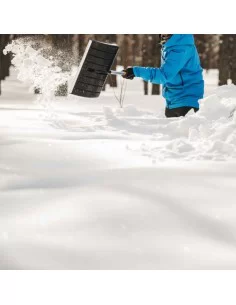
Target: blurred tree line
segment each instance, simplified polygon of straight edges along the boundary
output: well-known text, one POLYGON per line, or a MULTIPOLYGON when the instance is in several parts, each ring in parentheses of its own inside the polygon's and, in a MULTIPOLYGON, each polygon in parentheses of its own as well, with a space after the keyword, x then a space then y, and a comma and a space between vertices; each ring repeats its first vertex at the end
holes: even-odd
MULTIPOLYGON (((135 65, 159 67, 160 63, 160 53, 161 47, 159 43, 159 35, 155 34, 61 34, 39 35, 0 35, 0 82, 5 79, 9 75, 10 59, 10 55, 5 56, 2 51, 11 40, 16 38, 33 36, 46 42, 65 53, 73 59, 73 63, 78 64, 90 39, 100 40, 99 41, 119 44, 120 50, 112 68, 114 69, 118 66, 126 67, 135 65)), ((232 34, 194 34, 195 40, 200 57, 202 67, 207 71, 210 69, 219 69, 219 76, 218 85, 227 84, 230 79, 236 85, 236 35, 232 34)), ((152 85, 148 87, 148 83, 144 82, 144 94, 159 94, 160 90, 159 85, 152 85)), ((115 75, 107 79, 107 83, 113 87, 117 87, 117 80, 115 75)), ((66 70, 68 66, 65 59, 62 59, 62 68, 66 70)), ((1 85, 0 90, 1 93, 1 85)))

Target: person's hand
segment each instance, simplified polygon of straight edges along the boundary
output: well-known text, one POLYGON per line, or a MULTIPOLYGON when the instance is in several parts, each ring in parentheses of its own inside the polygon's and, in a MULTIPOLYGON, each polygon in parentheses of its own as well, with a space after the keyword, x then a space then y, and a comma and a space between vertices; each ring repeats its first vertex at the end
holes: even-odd
POLYGON ((124 71, 123 69, 124 74, 122 76, 123 78, 132 80, 135 76, 133 70, 133 68, 131 67, 126 68, 124 71))

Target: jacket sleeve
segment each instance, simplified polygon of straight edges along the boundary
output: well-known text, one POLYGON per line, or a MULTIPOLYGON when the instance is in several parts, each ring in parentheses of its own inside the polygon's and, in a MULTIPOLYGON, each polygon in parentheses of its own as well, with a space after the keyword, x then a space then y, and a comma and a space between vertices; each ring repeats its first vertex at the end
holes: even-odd
POLYGON ((144 79, 145 81, 149 81, 155 84, 164 84, 172 80, 178 73, 183 67, 188 60, 189 58, 189 48, 187 48, 183 50, 171 50, 167 56, 166 60, 163 63, 160 68, 144 67, 133 67, 133 70, 136 77, 140 77, 144 79))

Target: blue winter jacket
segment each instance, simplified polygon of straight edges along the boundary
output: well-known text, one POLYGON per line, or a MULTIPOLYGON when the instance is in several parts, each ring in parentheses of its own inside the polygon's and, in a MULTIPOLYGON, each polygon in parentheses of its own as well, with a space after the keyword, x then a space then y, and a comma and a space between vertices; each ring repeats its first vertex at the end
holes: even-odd
POLYGON ((198 53, 194 43, 193 35, 185 34, 173 34, 162 47, 161 62, 161 68, 143 67, 133 67, 134 75, 142 78, 146 81, 156 84, 162 84, 163 88, 162 92, 163 96, 166 100, 166 107, 171 109, 186 106, 199 108, 198 100, 203 98, 204 88, 204 83, 198 53))

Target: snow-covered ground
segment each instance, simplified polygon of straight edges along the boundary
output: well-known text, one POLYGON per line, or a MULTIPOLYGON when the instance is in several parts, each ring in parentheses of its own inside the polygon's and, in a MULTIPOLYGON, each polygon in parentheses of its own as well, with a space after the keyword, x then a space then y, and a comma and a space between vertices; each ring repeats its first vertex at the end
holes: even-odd
POLYGON ((137 79, 128 82, 123 110, 119 108, 112 89, 108 88, 98 99, 87 99, 71 96, 44 100, 41 95, 37 101, 35 95, 30 92, 29 86, 16 79, 17 74, 13 69, 11 75, 2 85, 2 95, 0 99, 0 269, 232 269, 236 268, 236 119, 233 109, 236 105, 236 88, 232 85, 216 89, 217 71, 211 71, 205 75, 207 97, 201 102, 201 110, 196 114, 191 113, 184 118, 168 119, 164 118, 164 99, 159 96, 143 96, 143 83, 137 79))

